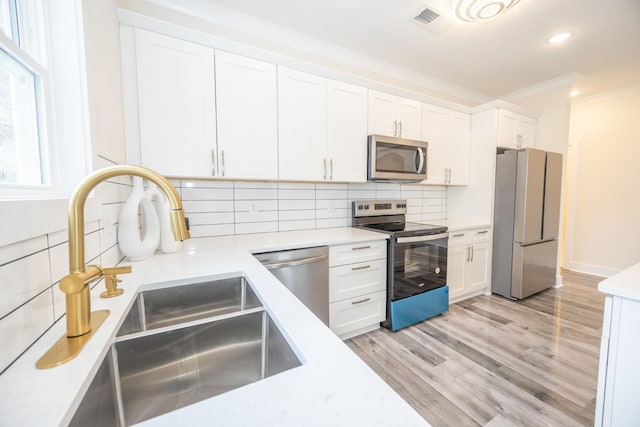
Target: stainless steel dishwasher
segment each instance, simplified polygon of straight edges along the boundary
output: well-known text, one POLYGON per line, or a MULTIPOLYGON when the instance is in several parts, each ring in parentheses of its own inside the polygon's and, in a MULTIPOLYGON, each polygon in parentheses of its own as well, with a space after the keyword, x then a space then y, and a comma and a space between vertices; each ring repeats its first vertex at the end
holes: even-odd
POLYGON ((329 285, 328 262, 328 246, 322 246, 300 249, 259 253, 253 255, 324 323, 329 326, 329 285))

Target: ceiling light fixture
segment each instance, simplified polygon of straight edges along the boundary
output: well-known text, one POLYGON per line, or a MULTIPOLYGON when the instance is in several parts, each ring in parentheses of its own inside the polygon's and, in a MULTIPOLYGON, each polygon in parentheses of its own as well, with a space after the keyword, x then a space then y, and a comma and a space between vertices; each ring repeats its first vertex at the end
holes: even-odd
POLYGON ((563 42, 570 38, 573 34, 570 32, 562 32, 564 33, 559 33, 549 38, 547 41, 550 44, 558 44, 563 42))
POLYGON ((510 9, 517 4, 521 0, 457 0, 454 7, 456 16, 463 21, 472 22, 486 21, 494 18, 510 9))
POLYGON ((571 90, 570 95, 569 93, 570 97, 574 97, 580 94, 581 92, 580 90, 574 89, 576 90, 571 90))

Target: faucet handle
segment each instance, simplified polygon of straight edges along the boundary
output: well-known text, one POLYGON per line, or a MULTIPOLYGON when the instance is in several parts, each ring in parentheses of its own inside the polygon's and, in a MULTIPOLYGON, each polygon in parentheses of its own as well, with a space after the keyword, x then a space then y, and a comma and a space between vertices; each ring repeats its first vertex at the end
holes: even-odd
POLYGON ((131 266, 122 266, 116 267, 102 268, 102 275, 104 276, 105 280, 106 291, 102 292, 100 295, 101 298, 108 298, 117 296, 121 295, 125 291, 122 289, 117 287, 119 282, 123 281, 117 278, 117 274, 125 274, 131 272, 131 266))

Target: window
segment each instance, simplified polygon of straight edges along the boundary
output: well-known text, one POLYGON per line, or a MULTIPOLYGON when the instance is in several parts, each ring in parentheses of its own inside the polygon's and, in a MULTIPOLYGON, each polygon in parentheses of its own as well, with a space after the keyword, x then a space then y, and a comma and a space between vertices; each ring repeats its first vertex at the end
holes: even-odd
POLYGON ((49 137, 46 127, 46 100, 48 78, 47 65, 46 33, 44 7, 42 0, 0 0, 0 188, 13 187, 41 187, 51 185, 48 142, 49 137))

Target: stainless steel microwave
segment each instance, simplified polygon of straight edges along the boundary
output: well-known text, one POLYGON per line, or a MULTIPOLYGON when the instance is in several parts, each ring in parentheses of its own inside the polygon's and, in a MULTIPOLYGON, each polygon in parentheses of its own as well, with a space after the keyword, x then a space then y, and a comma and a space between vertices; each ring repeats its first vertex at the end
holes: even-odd
POLYGON ((421 181, 427 179, 427 149, 428 143, 424 141, 411 140, 380 135, 368 135, 368 180, 379 180, 388 181, 392 180, 407 181, 421 181))

